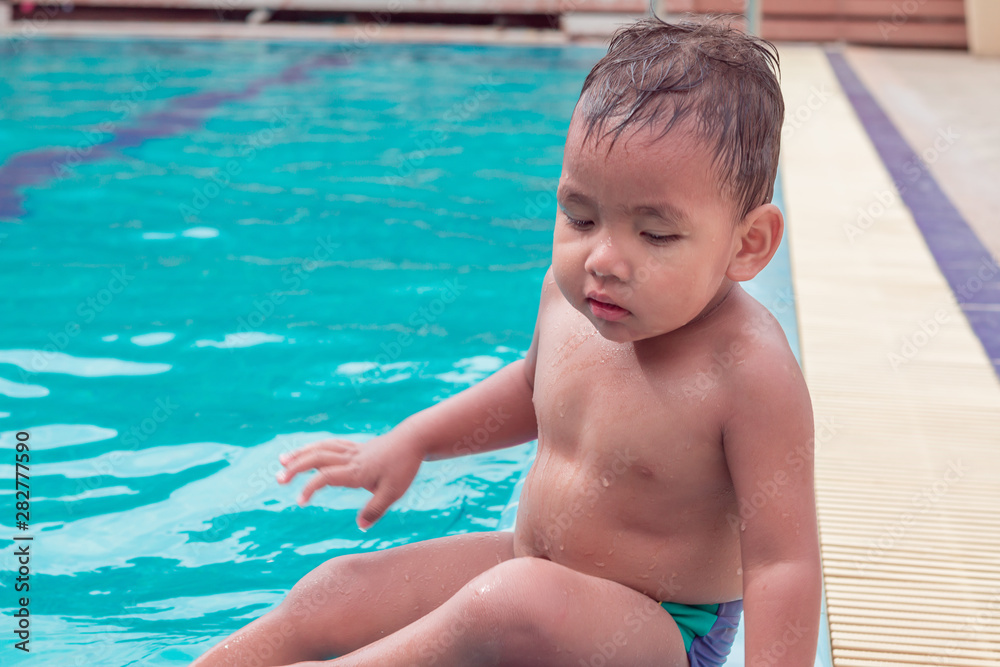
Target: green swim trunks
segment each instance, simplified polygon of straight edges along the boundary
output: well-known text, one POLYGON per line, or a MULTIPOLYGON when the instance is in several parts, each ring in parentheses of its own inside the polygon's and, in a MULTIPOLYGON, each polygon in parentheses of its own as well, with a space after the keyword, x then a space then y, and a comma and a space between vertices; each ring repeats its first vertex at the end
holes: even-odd
POLYGON ((698 605, 689 605, 670 602, 659 603, 673 618, 680 630, 691 667, 719 667, 724 664, 734 642, 742 611, 742 600, 718 604, 698 605))

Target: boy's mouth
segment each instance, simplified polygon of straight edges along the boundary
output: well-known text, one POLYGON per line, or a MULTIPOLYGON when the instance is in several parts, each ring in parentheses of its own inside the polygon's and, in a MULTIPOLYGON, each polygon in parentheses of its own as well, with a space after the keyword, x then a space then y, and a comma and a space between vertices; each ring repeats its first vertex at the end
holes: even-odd
POLYGON ((605 296, 592 292, 587 295, 586 301, 595 317, 611 321, 619 321, 631 313, 627 310, 613 303, 605 296))

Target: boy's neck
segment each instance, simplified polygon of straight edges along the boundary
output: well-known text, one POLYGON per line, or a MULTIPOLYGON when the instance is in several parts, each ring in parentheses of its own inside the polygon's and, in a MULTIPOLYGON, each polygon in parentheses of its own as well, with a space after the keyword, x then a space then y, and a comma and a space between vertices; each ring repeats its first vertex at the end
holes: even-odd
POLYGON ((724 281, 717 295, 706 305, 705 309, 689 322, 675 331, 678 331, 690 328, 707 319, 719 311, 722 307, 729 299, 738 285, 735 281, 733 281, 728 278, 724 278, 724 281))

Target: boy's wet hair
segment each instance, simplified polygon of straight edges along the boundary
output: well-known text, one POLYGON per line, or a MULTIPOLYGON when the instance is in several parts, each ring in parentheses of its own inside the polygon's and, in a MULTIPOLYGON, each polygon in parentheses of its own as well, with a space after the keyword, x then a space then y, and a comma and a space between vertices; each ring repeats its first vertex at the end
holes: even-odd
POLYGON ((732 27, 726 19, 716 17, 668 23, 654 15, 618 30, 612 38, 608 53, 593 68, 585 80, 577 106, 587 127, 584 142, 610 119, 622 119, 602 136, 613 133, 611 147, 625 128, 657 124, 662 128, 661 138, 679 122, 694 115, 698 135, 707 141, 713 152, 713 164, 723 183, 723 193, 736 204, 737 222, 756 207, 771 201, 777 168, 784 105, 778 81, 779 65, 778 53, 773 44, 732 27))

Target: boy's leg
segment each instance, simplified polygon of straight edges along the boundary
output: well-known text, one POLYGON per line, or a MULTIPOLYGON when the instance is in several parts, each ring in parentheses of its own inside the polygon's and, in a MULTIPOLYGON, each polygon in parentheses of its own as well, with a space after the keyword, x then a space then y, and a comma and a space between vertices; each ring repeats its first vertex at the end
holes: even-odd
POLYGON ((298 582, 278 607, 235 633, 200 657, 191 667, 229 666, 254 667, 281 665, 307 660, 320 660, 348 653, 406 626, 445 602, 471 579, 501 562, 513 557, 513 534, 508 532, 484 532, 450 536, 414 543, 380 551, 335 557, 313 570, 298 582))
POLYGON ((446 602, 401 630, 334 661, 300 663, 294 667, 344 666, 409 667, 414 664, 441 667, 493 666, 510 667, 527 665, 565 667, 625 665, 631 667, 686 667, 688 662, 682 637, 671 615, 648 596, 612 581, 584 574, 544 559, 527 557, 507 560, 473 579, 446 602))

